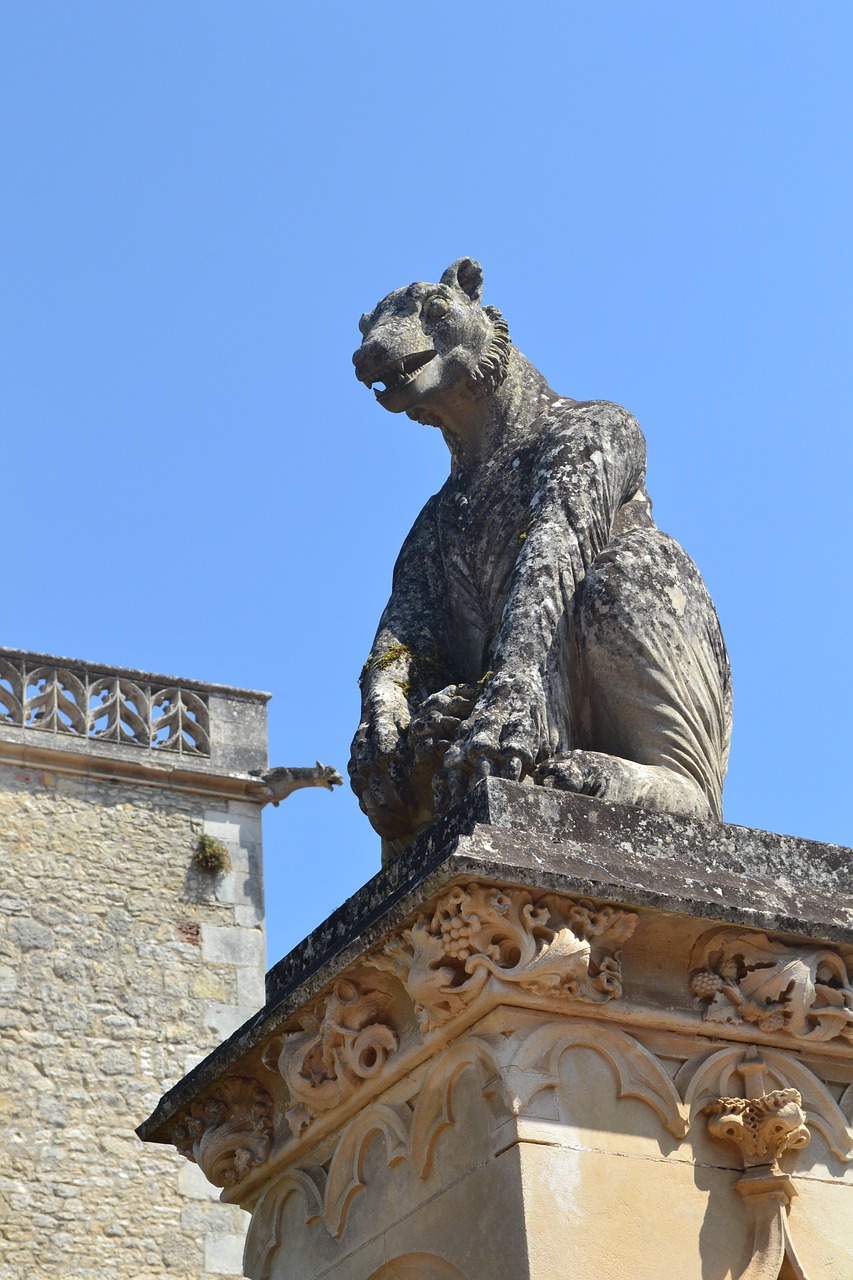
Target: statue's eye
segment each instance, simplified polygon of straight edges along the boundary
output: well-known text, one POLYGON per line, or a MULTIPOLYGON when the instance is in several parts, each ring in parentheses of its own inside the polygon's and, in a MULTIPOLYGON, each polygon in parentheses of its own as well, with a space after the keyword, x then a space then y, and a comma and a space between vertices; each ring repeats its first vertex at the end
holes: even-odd
POLYGON ((425 315, 428 320, 438 320, 444 317, 448 313, 450 306, 448 300, 440 295, 435 295, 428 300, 425 309, 425 315))

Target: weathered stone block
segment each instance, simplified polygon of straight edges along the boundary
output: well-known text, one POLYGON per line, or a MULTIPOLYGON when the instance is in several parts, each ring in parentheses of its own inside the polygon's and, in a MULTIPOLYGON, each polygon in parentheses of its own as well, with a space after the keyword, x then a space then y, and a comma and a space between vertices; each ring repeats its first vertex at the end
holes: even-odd
POLYGON ((232 1233, 228 1234, 211 1234, 206 1237, 204 1263, 206 1272, 216 1275, 243 1275, 242 1263, 244 1239, 244 1233, 232 1233))
POLYGON ((240 927, 207 925, 203 924, 201 928, 201 947, 204 960, 212 963, 239 966, 256 966, 263 963, 264 951, 264 938, 260 931, 248 931, 240 927))

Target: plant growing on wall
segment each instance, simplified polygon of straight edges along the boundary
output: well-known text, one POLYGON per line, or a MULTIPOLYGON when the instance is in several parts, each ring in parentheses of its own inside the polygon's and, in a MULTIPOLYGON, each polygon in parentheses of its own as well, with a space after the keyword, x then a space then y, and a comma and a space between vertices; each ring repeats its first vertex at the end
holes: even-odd
POLYGON ((231 868, 231 863, 227 848, 221 841, 208 834, 202 834, 198 840, 193 859, 193 866, 212 875, 221 875, 227 873, 231 868))

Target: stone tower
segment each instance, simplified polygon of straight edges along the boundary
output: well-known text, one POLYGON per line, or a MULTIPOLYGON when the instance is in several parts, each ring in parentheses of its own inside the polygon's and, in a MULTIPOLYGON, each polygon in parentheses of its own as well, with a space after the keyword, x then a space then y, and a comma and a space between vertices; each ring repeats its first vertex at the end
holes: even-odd
POLYGON ((259 776, 267 769, 266 694, 4 649, 0 651, 0 872, 3 906, 0 945, 2 1016, 0 1203, 0 1276, 5 1280, 170 1277, 185 1279, 240 1274, 246 1214, 218 1202, 199 1171, 171 1152, 142 1147, 132 1128, 161 1094, 263 1003, 265 958, 260 808, 275 796, 259 776), (198 865, 201 850, 229 863, 219 874, 198 865))

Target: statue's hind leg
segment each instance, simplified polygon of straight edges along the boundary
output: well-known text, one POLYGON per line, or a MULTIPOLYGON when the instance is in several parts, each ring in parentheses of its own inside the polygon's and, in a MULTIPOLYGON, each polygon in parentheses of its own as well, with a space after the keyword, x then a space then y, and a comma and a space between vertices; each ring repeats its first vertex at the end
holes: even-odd
POLYGON ((634 530, 615 539, 591 566, 575 602, 573 651, 569 656, 576 724, 574 750, 560 752, 536 771, 537 782, 641 807, 696 816, 721 818, 721 795, 727 760, 731 718, 731 689, 728 662, 716 614, 698 570, 677 543, 655 529, 634 530))

